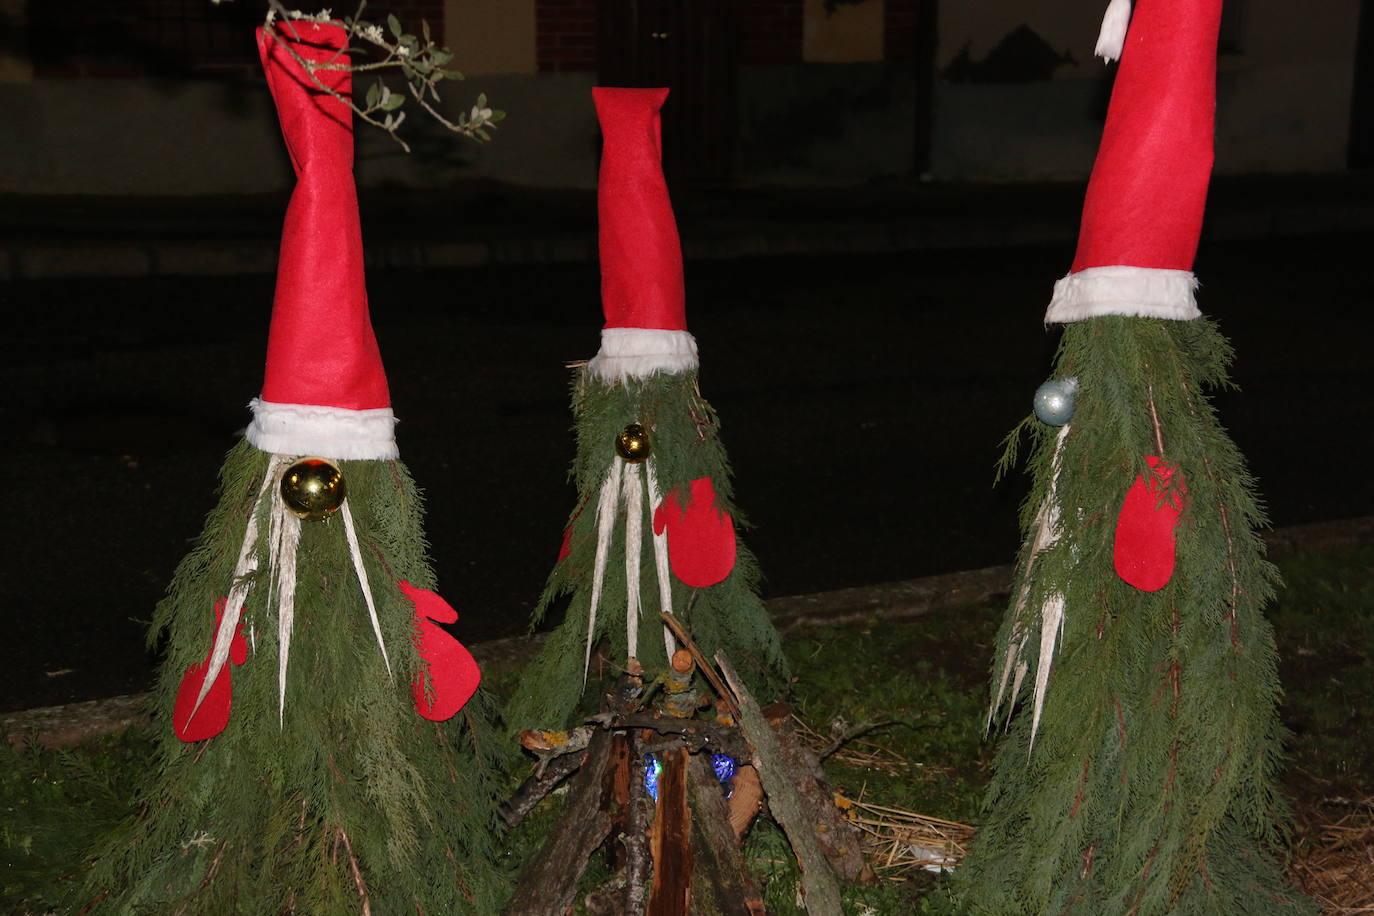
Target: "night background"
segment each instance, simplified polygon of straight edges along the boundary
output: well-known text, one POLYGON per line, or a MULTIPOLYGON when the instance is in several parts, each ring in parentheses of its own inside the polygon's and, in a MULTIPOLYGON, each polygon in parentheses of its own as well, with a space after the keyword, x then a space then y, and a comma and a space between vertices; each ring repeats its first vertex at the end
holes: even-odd
MULTIPOLYGON (((1019 473, 992 487, 999 445, 1048 373, 1058 333, 1040 323, 1054 280, 1067 271, 1113 72, 1091 56, 1102 4, 1062 1, 1034 5, 893 0, 396 0, 368 10, 427 22, 449 42, 469 80, 445 90, 452 111, 466 110, 480 91, 509 115, 488 146, 450 137, 412 116, 409 156, 379 132, 358 127, 360 191, 372 313, 389 376, 402 454, 428 497, 428 528, 439 585, 463 616, 457 630, 467 642, 524 632, 575 495, 565 476, 573 451, 565 363, 593 355, 601 320, 595 250, 597 132, 588 89, 596 84, 672 86, 664 117, 665 162, 686 251, 689 323, 702 351, 702 391, 719 411, 767 598, 881 583, 1011 562, 1020 540, 1015 515, 1027 483, 1019 473)), ((0 137, 0 300, 4 306, 5 516, 0 594, 8 623, 0 651, 0 712, 144 691, 156 660, 142 648, 147 618, 214 499, 215 475, 259 391, 279 232, 291 176, 251 41, 261 5, 185 0, 0 0, 0 90, 9 122, 0 137)), ((1275 527, 1374 515, 1369 301, 1374 290, 1374 12, 1367 1, 1331 0, 1301 13, 1276 0, 1228 0, 1219 68, 1216 172, 1197 267, 1200 306, 1235 343, 1237 390, 1216 395, 1221 417, 1252 464, 1275 527)))

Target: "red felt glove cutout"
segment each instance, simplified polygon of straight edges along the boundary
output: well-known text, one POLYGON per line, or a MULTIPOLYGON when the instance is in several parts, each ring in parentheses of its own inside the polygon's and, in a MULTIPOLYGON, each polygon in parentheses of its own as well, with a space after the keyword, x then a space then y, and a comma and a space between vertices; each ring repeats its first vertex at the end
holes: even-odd
MULTIPOLYGON (((228 723, 232 702, 231 665, 227 664, 222 668, 199 707, 195 707, 213 651, 213 636, 218 630, 226 604, 226 599, 221 598, 215 604, 215 620, 211 646, 204 660, 189 667, 183 676, 176 699, 173 714, 173 729, 181 740, 188 743, 208 739, 222 732, 228 723)), ((247 659, 247 644, 242 633, 242 621, 240 621, 231 640, 229 658, 233 665, 242 665, 247 659)))
POLYGON ((420 673, 412 683, 412 692, 416 709, 421 716, 432 721, 444 721, 455 715, 474 694, 481 680, 481 673, 473 656, 460 642, 435 623, 455 623, 459 615, 442 597, 431 591, 415 587, 402 580, 398 587, 415 605, 416 640, 419 653, 426 666, 433 695, 426 695, 426 674, 420 673))
POLYGON ((717 508, 713 486, 709 477, 691 481, 691 502, 685 512, 680 505, 676 491, 668 493, 654 515, 654 534, 667 533, 669 558, 673 573, 688 586, 702 588, 713 585, 725 579, 734 567, 737 549, 735 530, 730 516, 717 508))
POLYGON ((1147 456, 1146 460, 1153 472, 1149 483, 1139 475, 1125 497, 1117 522, 1113 555, 1115 570, 1125 582, 1143 591, 1156 591, 1164 587, 1171 578, 1175 564, 1175 526, 1182 510, 1187 491, 1181 474, 1168 486, 1177 469, 1164 463, 1156 456, 1147 456))

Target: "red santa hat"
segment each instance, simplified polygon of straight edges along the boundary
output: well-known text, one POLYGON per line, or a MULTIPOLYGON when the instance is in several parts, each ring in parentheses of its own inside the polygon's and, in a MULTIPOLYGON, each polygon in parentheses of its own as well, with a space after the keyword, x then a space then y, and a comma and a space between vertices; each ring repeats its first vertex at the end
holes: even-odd
POLYGON ((1187 320, 1198 317, 1192 268, 1200 233, 1213 156, 1216 53, 1222 0, 1139 0, 1132 14, 1128 0, 1111 0, 1097 53, 1121 60, 1111 99, 1104 132, 1087 190, 1076 256, 1070 273, 1057 282, 1045 322, 1072 322, 1104 314, 1187 320))
POLYGON ((669 89, 596 88, 591 90, 604 139, 598 182, 598 205, 602 303, 606 322, 602 331, 600 352, 588 363, 588 369, 607 382, 644 378, 656 372, 681 372, 697 368, 696 342, 686 328, 683 264, 680 241, 661 165, 661 110, 669 89))
POLYGON ((262 393, 252 403, 253 419, 245 434, 249 442, 263 451, 289 455, 312 455, 333 459, 386 459, 398 457, 389 391, 368 308, 353 161, 352 113, 343 100, 319 89, 316 81, 346 99, 351 91, 350 71, 320 66, 309 73, 300 61, 347 66, 345 30, 338 25, 305 21, 280 22, 270 33, 258 29, 258 47, 297 181, 286 212, 262 393))

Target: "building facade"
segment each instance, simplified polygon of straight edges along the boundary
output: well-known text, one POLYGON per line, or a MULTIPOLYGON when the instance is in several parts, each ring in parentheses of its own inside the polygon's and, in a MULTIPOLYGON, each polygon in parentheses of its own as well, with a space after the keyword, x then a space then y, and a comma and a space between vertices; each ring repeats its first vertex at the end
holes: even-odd
MULTIPOLYGON (((380 133, 360 130, 358 175, 361 183, 440 187, 475 178, 538 186, 587 187, 594 182, 598 137, 588 89, 595 84, 673 86, 664 115, 667 166, 675 183, 848 185, 925 176, 942 181, 1020 181, 1078 179, 1088 174, 1114 73, 1091 55, 1104 1, 1066 0, 1016 4, 983 0, 373 0, 367 15, 395 14, 411 29, 423 18, 451 47, 468 80, 447 89, 446 102, 454 112, 470 105, 479 91, 508 113, 495 142, 482 146, 448 136, 410 118, 415 150, 409 157, 380 133)), ((0 44, 0 95, 12 120, 0 143, 0 192, 148 194, 250 193, 275 190, 290 181, 250 38, 261 4, 182 0, 0 0, 0 24, 11 38, 0 44)), ((1339 172, 1374 159, 1371 0, 1324 0, 1301 10, 1279 0, 1226 0, 1218 90, 1217 170, 1221 173, 1339 172)))

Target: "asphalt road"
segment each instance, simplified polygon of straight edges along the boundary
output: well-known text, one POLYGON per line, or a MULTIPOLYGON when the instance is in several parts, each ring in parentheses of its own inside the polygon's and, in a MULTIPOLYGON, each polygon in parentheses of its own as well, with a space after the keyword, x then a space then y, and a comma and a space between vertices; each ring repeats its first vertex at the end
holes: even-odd
MULTIPOLYGON (((1057 334, 1041 326, 1044 305, 1069 253, 1046 249, 688 263, 689 319, 702 351, 702 390, 718 409, 768 596, 803 593, 1009 562, 1017 549, 1016 509, 1026 487, 1020 476, 991 487, 999 440, 1028 411, 1031 393, 1048 372, 1057 334)), ((0 642, 0 711, 133 692, 149 685, 154 659, 143 648, 145 622, 213 498, 220 459, 248 418, 245 403, 259 390, 271 293, 270 277, 18 283, 0 287, 8 327, 0 367, 8 447, 0 455, 7 490, 0 542, 4 637, 0 642)), ((574 495, 565 475, 573 451, 564 362, 593 355, 600 319, 594 267, 562 266, 373 274, 371 304, 392 387, 402 453, 429 498, 429 534, 442 590, 462 613, 460 631, 469 641, 521 632, 555 552, 574 495)), ((1265 242, 1209 243, 1197 263, 1203 310, 1220 321, 1238 350, 1233 373, 1242 390, 1217 396, 1221 415, 1248 456, 1277 525, 1374 514, 1368 454, 1374 420, 1370 359, 1374 236, 1361 234, 1265 242)))

